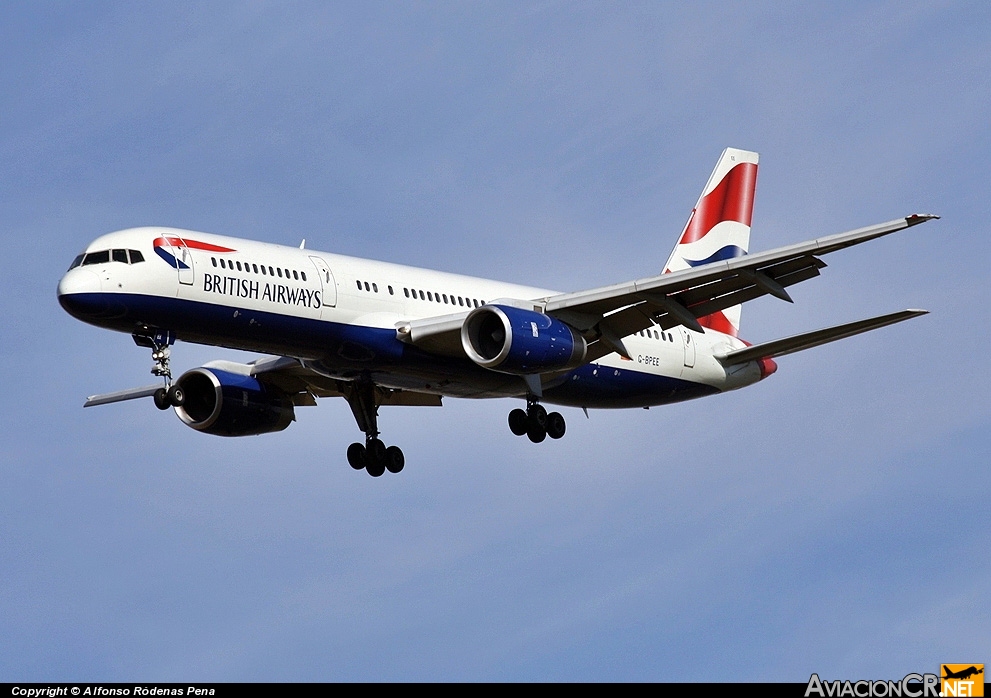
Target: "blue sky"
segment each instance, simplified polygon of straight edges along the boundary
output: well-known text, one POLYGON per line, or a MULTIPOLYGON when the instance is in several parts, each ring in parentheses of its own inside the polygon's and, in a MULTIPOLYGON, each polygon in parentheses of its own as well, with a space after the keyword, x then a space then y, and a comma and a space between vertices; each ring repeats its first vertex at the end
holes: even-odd
MULTIPOLYGON (((989 433, 987 177, 991 12, 985 3, 547 3, 222 4, 7 3, 0 10, 0 201, 3 240, 0 351, 0 680, 58 680, 778 680, 894 678, 949 662, 989 662, 989 433), (933 311, 924 318, 779 360, 775 377, 747 390, 651 411, 570 412, 567 438, 538 446, 512 436, 504 423, 511 401, 448 401, 444 408, 383 408, 381 427, 408 455, 404 474, 374 480, 347 467, 343 450, 360 435, 341 400, 298 411, 298 423, 278 434, 234 440, 201 435, 145 403, 81 410, 85 395, 148 383, 149 357, 126 337, 80 324, 58 308, 54 286, 73 256, 99 234, 135 225, 162 224, 321 249, 573 291, 658 272, 722 148, 756 149, 762 156, 751 249, 764 249, 924 211, 944 219, 828 257, 823 276, 793 289, 794 306, 763 298, 744 308, 743 337, 756 342, 911 306, 933 311)), ((181 344, 173 354, 177 371, 239 353, 181 344)))

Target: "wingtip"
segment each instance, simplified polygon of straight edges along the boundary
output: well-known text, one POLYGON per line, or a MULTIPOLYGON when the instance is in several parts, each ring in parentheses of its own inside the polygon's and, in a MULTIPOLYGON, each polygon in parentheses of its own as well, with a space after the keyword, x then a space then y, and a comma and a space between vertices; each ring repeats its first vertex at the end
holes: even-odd
POLYGON ((921 214, 917 213, 907 216, 905 219, 908 226, 916 225, 930 220, 939 219, 941 216, 934 214, 921 214))

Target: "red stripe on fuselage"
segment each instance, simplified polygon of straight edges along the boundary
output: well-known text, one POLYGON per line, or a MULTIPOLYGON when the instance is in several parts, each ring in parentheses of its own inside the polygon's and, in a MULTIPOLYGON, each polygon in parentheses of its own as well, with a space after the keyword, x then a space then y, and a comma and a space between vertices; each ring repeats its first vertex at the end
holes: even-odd
POLYGON ((735 221, 751 226, 757 172, 758 166, 752 163, 740 163, 731 169, 714 189, 702 198, 697 207, 693 212, 678 244, 687 244, 700 239, 717 224, 724 221, 735 221))
POLYGON ((159 237, 154 240, 153 245, 157 247, 166 244, 176 247, 184 247, 218 253, 225 253, 236 252, 236 250, 220 246, 189 239, 184 239, 179 237, 170 236, 166 237, 159 237))

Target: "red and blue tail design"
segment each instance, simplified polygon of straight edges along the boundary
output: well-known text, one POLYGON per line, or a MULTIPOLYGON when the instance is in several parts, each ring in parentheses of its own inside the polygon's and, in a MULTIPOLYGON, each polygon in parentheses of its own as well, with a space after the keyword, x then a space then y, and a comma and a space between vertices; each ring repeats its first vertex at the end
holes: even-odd
POLYGON ((156 238, 153 242, 153 248, 156 254, 172 267, 178 269, 189 269, 189 266, 180 257, 185 258, 184 249, 195 249, 218 253, 228 253, 237 251, 233 249, 194 240, 171 236, 156 238))
MULTIPOLYGON (((729 259, 747 254, 748 250, 758 166, 758 153, 728 148, 722 154, 679 239, 664 268, 664 273, 680 270, 729 259)), ((736 337, 739 331, 742 306, 737 305, 698 319, 702 326, 736 337)))

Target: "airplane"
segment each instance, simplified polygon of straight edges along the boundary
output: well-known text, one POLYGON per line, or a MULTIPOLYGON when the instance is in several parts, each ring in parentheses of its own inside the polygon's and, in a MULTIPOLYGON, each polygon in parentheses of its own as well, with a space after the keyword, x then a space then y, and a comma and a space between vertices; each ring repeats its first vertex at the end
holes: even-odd
POLYGON ((940 678, 947 679, 960 679, 965 680, 983 672, 983 665, 979 670, 975 665, 956 672, 950 671, 946 665, 943 665, 943 669, 946 674, 940 678))
POLYGON ((660 275, 569 293, 309 250, 237 238, 162 227, 131 228, 98 237, 76 258, 58 284, 58 301, 70 315, 92 325, 131 334, 135 344, 152 350, 153 372, 163 383, 89 397, 86 407, 151 396, 158 409, 173 409, 184 424, 203 433, 225 436, 255 435, 283 430, 295 419, 295 407, 315 405, 319 397, 344 397, 365 440, 347 447, 348 464, 375 477, 404 469, 404 453, 379 439, 378 414, 380 406, 441 406, 443 398, 519 398, 527 404, 508 413, 511 432, 537 443, 565 435, 565 417, 543 405, 589 408, 647 408, 743 388, 776 372, 775 358, 916 317, 928 311, 909 309, 755 345, 739 339, 742 303, 767 295, 792 303, 787 287, 819 275, 826 255, 939 217, 922 213, 752 255, 748 253, 759 154, 728 147, 722 154, 660 275), (266 356, 248 363, 214 360, 172 379, 170 356, 175 340, 257 352, 266 356))

